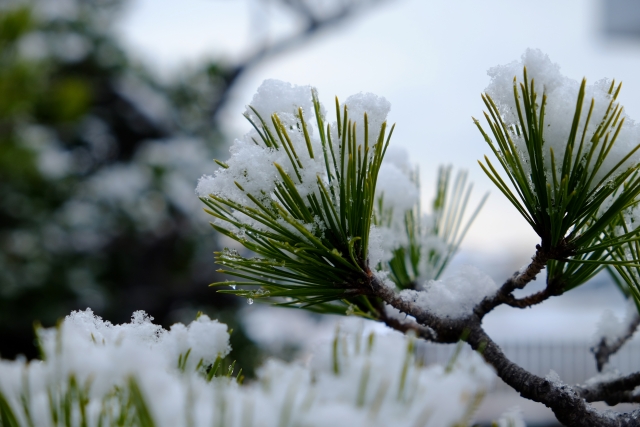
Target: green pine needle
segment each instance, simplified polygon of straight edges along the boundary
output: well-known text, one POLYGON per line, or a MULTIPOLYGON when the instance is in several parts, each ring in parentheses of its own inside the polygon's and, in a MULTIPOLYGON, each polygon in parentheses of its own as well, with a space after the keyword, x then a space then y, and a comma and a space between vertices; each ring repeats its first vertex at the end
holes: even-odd
MULTIPOLYGON (((322 148, 322 154, 313 150, 303 111, 299 109, 296 116, 298 129, 302 129, 307 150, 297 152, 286 128, 276 113, 270 118, 275 134, 255 109, 251 107, 259 123, 248 118, 260 137, 256 143, 275 150, 284 150, 294 174, 290 175, 282 165, 274 164, 274 172, 278 178, 273 195, 252 194, 237 186, 254 203, 253 207, 239 204, 222 195, 210 195, 201 199, 207 206, 206 212, 216 218, 213 228, 256 254, 256 258, 247 258, 234 251, 224 250, 216 253, 216 262, 225 267, 219 271, 247 281, 219 282, 212 285, 233 285, 233 288, 219 291, 249 298, 275 298, 287 305, 326 307, 339 305, 343 313, 347 306, 339 301, 366 292, 372 276, 368 260, 369 231, 371 226, 378 172, 394 127, 387 132, 386 122, 378 129, 369 129, 368 116, 350 118, 346 105, 341 113, 337 99, 337 141, 332 141, 330 125, 325 122, 316 92, 312 91, 313 101, 322 148), (315 190, 306 196, 301 195, 297 188, 303 181, 304 158, 312 159, 319 155, 323 155, 326 175, 316 177, 315 190), (356 139, 356 121, 362 120, 365 138, 363 142, 356 139), (252 226, 241 219, 244 214, 257 224, 252 226), (376 133, 377 139, 369 140, 376 133), (257 291, 246 288, 258 287, 257 291)), ((222 168, 227 164, 220 162, 222 168)))
MULTIPOLYGON (((419 199, 413 209, 405 212, 405 229, 407 244, 393 250, 393 256, 388 266, 391 278, 400 289, 414 288, 418 281, 425 280, 438 279, 444 271, 449 262, 458 250, 461 243, 469 228, 489 195, 484 196, 465 223, 464 217, 472 190, 472 185, 467 183, 467 172, 458 172, 451 186, 451 167, 439 167, 436 196, 432 204, 432 226, 423 225, 419 199), (424 240, 429 237, 436 238, 444 244, 444 250, 424 247, 424 240)), ((381 227, 390 226, 394 207, 385 205, 384 194, 377 201, 375 214, 376 225, 381 227)), ((417 170, 413 175, 413 180, 419 188, 418 175, 417 170)))
POLYGON ((570 132, 563 158, 557 158, 553 150, 545 146, 544 125, 547 98, 544 94, 539 98, 533 79, 529 80, 524 68, 524 82, 519 83, 514 77, 513 91, 519 120, 517 124, 508 126, 503 121, 498 108, 488 94, 481 96, 488 111, 485 116, 494 140, 483 129, 478 120, 474 122, 495 155, 508 180, 504 179, 487 157, 480 164, 484 172, 521 214, 541 239, 541 247, 553 261, 548 266, 550 279, 563 281, 565 290, 582 284, 607 265, 618 267, 638 264, 640 258, 611 258, 621 246, 637 241, 639 230, 630 230, 622 237, 608 232, 611 223, 626 209, 634 203, 640 193, 640 178, 637 164, 624 170, 623 166, 640 148, 639 144, 601 178, 596 178, 613 146, 623 125, 622 108, 616 101, 621 85, 612 84, 609 91, 612 99, 593 136, 586 135, 589 122, 598 119, 592 117, 595 102, 585 103, 586 79, 581 83, 570 132), (524 152, 515 147, 515 137, 523 138, 526 148, 524 152), (581 121, 582 111, 585 106, 589 107, 585 121, 581 121), (551 166, 549 171, 545 158, 549 159, 551 166))

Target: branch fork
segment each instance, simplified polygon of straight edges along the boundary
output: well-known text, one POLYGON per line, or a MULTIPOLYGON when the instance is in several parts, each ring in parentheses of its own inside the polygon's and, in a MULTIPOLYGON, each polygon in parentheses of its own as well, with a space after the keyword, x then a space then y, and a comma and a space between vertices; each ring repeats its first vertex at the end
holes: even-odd
MULTIPOLYGON (((460 340, 462 336, 474 350, 480 351, 485 360, 495 368, 497 375, 523 397, 544 404, 552 410, 559 421, 568 426, 582 427, 603 426, 639 426, 640 409, 625 413, 616 413, 609 411, 598 412, 589 402, 602 401, 612 406, 622 402, 640 402, 640 395, 633 391, 640 383, 640 372, 603 381, 589 380, 586 385, 571 386, 555 380, 534 375, 511 361, 507 357, 481 326, 482 318, 501 303, 520 308, 529 307, 563 292, 558 280, 549 280, 545 290, 524 298, 516 299, 512 293, 515 289, 523 289, 544 269, 551 258, 539 245, 530 265, 524 271, 518 272, 503 284, 496 294, 478 304, 469 316, 459 319, 441 318, 402 298, 392 289, 374 279, 372 283, 373 295, 393 307, 414 318, 416 322, 402 322, 382 314, 380 319, 389 326, 402 332, 415 331, 419 336, 431 341, 442 343, 450 343, 460 340)), ((599 364, 620 348, 640 325, 640 317, 635 316, 629 325, 629 333, 612 344, 607 344, 604 340, 593 350, 599 364)))

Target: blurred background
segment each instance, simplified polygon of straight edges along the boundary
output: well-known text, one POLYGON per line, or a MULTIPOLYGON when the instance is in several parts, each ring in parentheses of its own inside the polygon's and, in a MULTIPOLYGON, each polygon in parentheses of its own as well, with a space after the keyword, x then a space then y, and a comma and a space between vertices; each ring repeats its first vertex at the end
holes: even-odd
MULTIPOLYGON (((230 244, 214 234, 194 192, 196 179, 217 169, 212 158, 227 159, 229 143, 250 129, 240 114, 263 79, 274 78, 317 87, 325 104, 361 91, 385 96, 392 104, 390 121, 397 123, 393 144, 405 148, 420 167, 425 204, 432 199, 438 164, 450 164, 469 171, 476 201, 489 190, 492 194, 468 235, 453 266, 470 263, 482 268, 499 283, 527 262, 535 250, 536 236, 482 173, 476 161, 489 152, 471 119, 483 115, 480 94, 488 84, 487 69, 517 60, 527 47, 543 49, 567 76, 592 82, 604 77, 625 81, 620 100, 631 118, 640 118, 640 8, 634 0, 506 1, 314 0, 0 0, 0 355, 36 357, 32 331, 34 320, 49 326, 74 309, 90 308, 115 324, 127 321, 134 310, 144 310, 166 327, 177 321, 190 321, 199 310, 234 327, 232 356, 250 377, 255 364, 271 353, 291 358, 313 338, 325 337, 335 324, 313 317, 291 319, 291 312, 261 307, 216 294, 207 284, 217 280, 212 252, 230 244)), ((578 343, 585 354, 603 309, 623 314, 624 301, 605 275, 588 284, 540 307, 520 312, 498 310, 486 319, 486 328, 504 346, 531 343, 578 343)), ((534 406, 528 416, 531 423, 549 423, 549 414, 534 406)))

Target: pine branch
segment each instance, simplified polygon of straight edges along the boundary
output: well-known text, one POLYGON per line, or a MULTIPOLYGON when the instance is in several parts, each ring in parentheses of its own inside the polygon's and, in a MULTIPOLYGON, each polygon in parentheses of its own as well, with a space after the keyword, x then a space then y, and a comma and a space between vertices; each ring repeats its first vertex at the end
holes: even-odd
POLYGON ((593 117, 594 99, 588 108, 586 79, 580 85, 570 132, 566 141, 552 141, 563 146, 556 159, 552 143, 546 141, 549 124, 545 124, 546 94, 538 95, 534 79, 529 77, 525 66, 523 83, 513 79, 513 98, 517 112, 517 120, 510 122, 503 116, 504 105, 495 102, 487 93, 482 97, 489 113, 484 113, 491 131, 486 133, 475 118, 474 121, 508 179, 504 180, 487 156, 480 165, 486 174, 521 214, 541 239, 541 247, 548 251, 548 277, 562 282, 565 290, 580 286, 609 264, 619 267, 625 265, 637 267, 638 258, 612 257, 614 252, 630 241, 637 241, 639 229, 621 236, 610 232, 610 227, 634 202, 640 191, 639 164, 626 164, 640 150, 640 144, 624 152, 622 158, 610 168, 612 148, 623 126, 622 107, 615 101, 621 87, 612 83, 608 93, 608 107, 602 117, 593 117), (588 110, 588 115, 583 119, 583 108, 588 110))
MULTIPOLYGON (((475 350, 479 351, 487 362, 495 368, 497 374, 501 379, 524 397, 543 404, 551 409, 559 421, 568 426, 574 427, 611 426, 637 426, 637 419, 640 415, 640 410, 617 414, 597 412, 584 398, 583 393, 588 393, 582 388, 574 387, 534 375, 511 361, 481 327, 479 318, 473 315, 465 319, 442 319, 429 313, 412 303, 403 300, 390 289, 382 287, 374 287, 376 294, 384 300, 399 310, 415 317, 418 322, 432 329, 436 333, 435 342, 446 343, 455 342, 464 336, 468 344, 475 350)), ((612 388, 627 388, 640 380, 635 374, 613 383, 612 388)), ((617 399, 621 401, 629 401, 634 397, 629 393, 622 393, 612 389, 612 394, 606 397, 612 402, 617 399)), ((397 326, 392 322, 387 324, 392 327, 397 326)), ((593 391, 595 397, 597 391, 593 391)), ((405 327, 401 326, 400 331, 405 327)))
POLYGON ((521 299, 517 299, 513 296, 513 292, 517 289, 521 289, 525 288, 527 284, 536 279, 537 275, 545 268, 551 258, 564 255, 560 254, 551 254, 549 250, 543 249, 540 245, 536 245, 536 254, 532 258, 532 262, 522 271, 518 271, 502 285, 499 291, 493 296, 482 301, 474 311, 476 315, 481 319, 496 307, 503 304, 518 308, 525 308, 542 302, 550 297, 562 294, 562 283, 558 280, 547 280, 547 286, 544 290, 537 293, 521 299))
POLYGON ((625 334, 619 337, 611 343, 606 337, 602 337, 597 345, 591 348, 591 351, 595 356, 598 371, 601 372, 604 366, 608 363, 610 356, 616 353, 634 334, 640 325, 640 316, 636 311, 633 316, 629 320, 625 334))
MULTIPOLYGON (((379 298, 383 301, 402 312, 415 318, 417 323, 421 325, 429 328, 436 333, 432 341, 440 343, 457 343, 463 335, 469 323, 469 319, 465 318, 460 319, 454 318, 441 318, 411 302, 404 299, 397 293, 374 277, 371 284, 371 296, 379 298)), ((393 323, 389 326, 393 327, 393 323)))
MULTIPOLYGON (((616 414, 597 412, 583 397, 583 389, 552 381, 530 373, 507 358, 500 348, 486 333, 480 325, 480 319, 474 315, 465 319, 456 320, 439 318, 421 309, 414 304, 405 301, 384 289, 377 289, 378 295, 396 308, 415 317, 421 323, 430 327, 436 334, 436 341, 441 343, 452 342, 464 336, 468 344, 475 350, 479 351, 487 362, 495 368, 497 375, 523 397, 543 404, 551 409, 559 421, 568 426, 574 427, 611 426, 637 426, 637 419, 640 415, 640 410, 616 414)), ((624 394, 617 392, 608 397, 612 401, 616 399, 625 399, 630 400, 632 396, 628 393, 624 394)), ((620 381, 626 388, 639 379, 633 377, 620 381)))
MULTIPOLYGON (((452 181, 452 167, 442 167, 438 169, 436 191, 428 221, 422 213, 420 196, 411 210, 404 212, 404 232, 406 241, 393 249, 393 257, 383 266, 389 269, 390 277, 400 289, 420 289, 421 283, 428 280, 438 280, 459 248, 467 232, 488 198, 488 193, 485 194, 466 221, 464 219, 473 186, 467 182, 467 171, 459 171, 452 181), (443 246, 435 249, 427 243, 428 239, 436 239, 443 246)), ((385 204, 384 193, 378 198, 374 215, 374 223, 378 228, 392 228, 394 207, 385 204)), ((411 180, 420 188, 419 173, 417 169, 411 173, 411 180)))
POLYGON ((550 281, 545 289, 536 293, 520 299, 515 298, 511 295, 504 296, 504 302, 505 304, 515 308, 527 308, 541 303, 553 296, 560 296, 563 292, 562 287, 557 285, 561 282, 554 281, 550 281))
POLYGON ((579 394, 588 402, 604 401, 611 406, 625 402, 640 402, 640 395, 633 392, 636 387, 640 385, 640 371, 629 375, 623 376, 607 381, 599 381, 595 378, 586 382, 586 385, 579 385, 575 387, 579 394))
POLYGON ((437 342, 437 335, 431 328, 421 325, 407 315, 406 319, 402 320, 389 316, 384 308, 379 310, 379 320, 381 321, 391 328, 403 333, 413 333, 418 337, 423 339, 426 341, 437 342))
MULTIPOLYGON (((510 295, 516 287, 533 279, 543 269, 545 256, 539 249, 529 267, 515 275, 505 283, 494 297, 482 301, 468 317, 460 319, 441 318, 411 302, 404 300, 393 290, 374 280, 372 284, 373 294, 400 311, 414 317, 418 323, 429 328, 436 335, 428 337, 433 341, 441 343, 451 343, 463 338, 475 350, 479 351, 487 362, 495 368, 498 376, 506 383, 526 398, 544 404, 552 410, 559 421, 568 426, 574 427, 609 426, 637 426, 637 419, 640 415, 640 409, 631 412, 615 414, 597 411, 587 402, 601 400, 613 404, 620 402, 635 402, 639 399, 629 390, 640 384, 640 373, 634 374, 595 386, 571 386, 532 374, 511 361, 500 348, 481 327, 481 318, 491 309, 503 303, 505 295, 510 295)), ((407 326, 393 322, 385 322, 389 327, 405 332, 407 326)), ((550 295, 554 293, 553 285, 542 292, 550 295)))
POLYGON ((250 173, 246 164, 218 162, 222 170, 214 177, 207 177, 204 182, 207 192, 201 199, 207 206, 206 212, 214 217, 213 228, 259 256, 248 258, 236 251, 226 249, 216 253, 216 261, 225 268, 218 271, 246 280, 218 282, 211 286, 231 286, 220 291, 249 298, 276 298, 275 302, 305 308, 313 306, 317 309, 333 304, 330 312, 335 312, 335 305, 346 301, 343 314, 351 304, 357 306, 365 314, 369 311, 368 302, 355 299, 369 292, 375 273, 369 265, 368 249, 378 174, 394 128, 387 129, 387 121, 370 126, 366 112, 360 117, 350 117, 347 104, 341 109, 336 97, 336 133, 326 121, 315 90, 311 90, 310 97, 319 133, 319 140, 311 140, 303 108, 299 107, 294 117, 283 111, 283 119, 275 112, 270 115, 271 125, 254 107, 247 117, 259 136, 252 141, 268 163, 259 166, 271 171, 272 181, 260 182, 265 186, 255 186, 248 177, 250 173), (238 188, 234 194, 221 194, 217 188, 232 183, 238 188), (267 156, 280 156, 276 162, 267 156))
MULTIPOLYGON (((584 283, 604 268, 615 269, 636 300, 640 302, 640 227, 627 223, 628 213, 635 208, 640 191, 640 164, 626 165, 640 145, 604 164, 623 125, 622 110, 615 100, 619 90, 612 84, 606 97, 609 106, 603 116, 594 118, 596 125, 589 127, 594 100, 584 122, 582 112, 587 92, 585 81, 580 87, 569 139, 545 145, 545 116, 546 94, 538 98, 533 81, 524 70, 524 83, 514 82, 513 89, 518 122, 505 123, 500 109, 488 95, 483 97, 489 113, 485 115, 496 140, 495 144, 475 121, 508 178, 503 179, 488 159, 481 167, 539 235, 540 242, 530 264, 507 280, 496 292, 492 282, 478 299, 467 299, 459 290, 460 307, 434 306, 429 298, 438 294, 437 286, 422 291, 408 290, 417 275, 416 263, 422 248, 416 243, 419 230, 407 215, 408 246, 397 252, 389 276, 375 270, 385 264, 370 265, 367 243, 372 222, 376 223, 374 208, 376 179, 389 139, 385 137, 386 124, 382 124, 377 142, 369 146, 367 113, 364 117, 364 144, 356 140, 356 126, 345 108, 342 115, 338 103, 336 134, 326 127, 317 97, 313 95, 325 169, 317 178, 317 187, 298 192, 305 170, 302 161, 315 159, 301 108, 296 121, 285 127, 275 113, 270 126, 253 110, 257 117, 252 123, 269 152, 286 151, 289 160, 273 164, 277 170, 275 190, 249 193, 236 180, 235 185, 252 201, 239 203, 218 193, 202 198, 217 221, 212 226, 262 257, 249 259, 227 251, 218 254, 218 262, 232 268, 224 271, 247 280, 246 286, 262 286, 258 292, 234 288, 225 292, 248 297, 287 297, 285 304, 336 311, 338 304, 345 304, 346 312, 377 319, 402 332, 413 332, 425 339, 440 343, 454 343, 463 339, 495 368, 499 377, 524 397, 551 407, 559 421, 569 426, 636 426, 640 410, 622 414, 598 412, 586 401, 599 400, 613 402, 638 400, 631 390, 640 384, 640 373, 605 383, 571 387, 556 378, 540 378, 512 362, 482 328, 482 318, 500 304, 525 309, 584 283), (546 268, 547 288, 522 299, 512 294, 532 282, 546 268), (386 310, 385 303, 416 320, 402 320, 386 310), (297 150, 287 132, 299 132, 297 150), (553 148, 564 152, 556 159, 553 148)), ((463 179, 454 186, 451 215, 443 215, 435 228, 458 231, 467 198, 463 179)), ((604 339, 595 351, 599 369, 639 326, 640 319, 632 320, 628 335, 609 345, 604 339)), ((449 175, 442 175, 440 197, 445 195, 449 175)), ((387 210, 380 199, 380 222, 387 210)))
POLYGON ((568 385, 537 376, 525 370, 508 359, 497 344, 489 337, 479 324, 471 325, 470 333, 467 341, 474 350, 480 351, 486 361, 494 367, 499 377, 523 397, 543 404, 551 409, 559 421, 565 425, 573 427, 614 426, 637 426, 637 420, 640 415, 640 410, 624 413, 599 412, 586 402, 578 390, 568 385))

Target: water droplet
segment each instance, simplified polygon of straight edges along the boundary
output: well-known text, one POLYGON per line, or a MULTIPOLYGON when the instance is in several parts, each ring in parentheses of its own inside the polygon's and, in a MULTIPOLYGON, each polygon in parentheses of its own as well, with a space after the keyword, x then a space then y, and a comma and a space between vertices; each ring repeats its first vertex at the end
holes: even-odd
POLYGON ((230 288, 234 290, 236 289, 236 285, 234 284, 228 286, 232 287, 230 288))
POLYGON ((248 298, 247 301, 248 304, 251 305, 255 302, 254 301, 253 298, 248 298))

